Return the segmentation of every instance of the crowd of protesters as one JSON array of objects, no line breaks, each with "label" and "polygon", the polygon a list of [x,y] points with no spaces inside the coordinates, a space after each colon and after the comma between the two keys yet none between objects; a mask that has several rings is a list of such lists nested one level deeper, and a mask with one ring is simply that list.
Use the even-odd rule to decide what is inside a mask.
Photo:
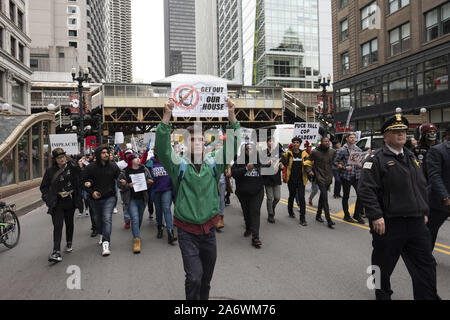
[{"label": "crowd of protesters", "polygon": [[[313,197],[320,192],[315,220],[323,224],[322,214],[323,210],[328,228],[334,229],[335,224],[331,216],[328,195],[334,179],[334,199],[342,198],[343,221],[364,224],[365,212],[359,191],[364,161],[355,164],[348,161],[353,152],[362,154],[362,150],[356,146],[356,134],[352,132],[345,135],[345,145],[324,136],[315,148],[307,141],[294,137],[289,149],[285,151],[270,135],[267,139],[267,149],[260,152],[254,143],[247,141],[239,145],[239,133],[231,137],[235,146],[230,162],[226,150],[226,137],[209,147],[206,153],[203,133],[198,136],[193,127],[187,128],[191,136],[190,146],[192,151],[186,155],[185,150],[171,145],[172,128],[170,124],[174,103],[170,99],[165,106],[163,121],[157,128],[155,148],[141,154],[129,146],[124,150],[99,147],[94,153],[71,158],[61,149],[53,150],[54,165],[45,172],[41,187],[42,197],[46,204],[53,223],[53,250],[49,258],[50,262],[62,262],[61,245],[63,225],[66,225],[66,253],[73,251],[74,214],[77,209],[79,217],[91,216],[91,237],[99,237],[103,257],[111,254],[112,218],[117,211],[119,191],[124,217],[124,227],[132,232],[132,251],[137,254],[141,252],[142,240],[140,233],[146,208],[151,220],[156,212],[156,239],[162,239],[166,227],[168,243],[173,246],[178,241],[186,274],[185,288],[187,299],[208,299],[211,281],[217,256],[215,231],[222,232],[225,226],[225,208],[230,205],[230,194],[235,192],[242,210],[245,226],[244,237],[251,237],[251,245],[258,249],[262,247],[260,232],[261,209],[266,195],[267,222],[274,225],[283,182],[287,184],[289,192],[287,211],[288,217],[295,218],[294,199],[300,211],[299,222],[302,227],[308,226],[306,217],[307,207],[305,192],[308,182],[312,185],[308,205],[312,206]],[[423,126],[419,144],[408,146],[416,156],[429,183],[430,197],[437,199],[431,203],[431,214],[428,223],[434,246],[439,228],[449,216],[449,152],[450,130],[446,132],[446,143],[437,144],[437,128],[432,124]],[[230,125],[226,128],[238,131],[240,127],[234,113],[234,104],[228,99]],[[356,192],[356,204],[352,218],[348,202],[352,186]],[[140,189],[136,189],[138,175],[143,179]],[[232,177],[236,187],[233,192]],[[364,160],[372,153],[370,149]]]}]

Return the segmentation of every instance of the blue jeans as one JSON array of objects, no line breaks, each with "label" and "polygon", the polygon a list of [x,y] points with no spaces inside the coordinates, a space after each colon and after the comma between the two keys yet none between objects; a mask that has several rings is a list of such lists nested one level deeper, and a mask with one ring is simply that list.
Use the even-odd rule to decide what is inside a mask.
[{"label": "blue jeans", "polygon": [[219,187],[220,205],[220,209],[219,214],[223,216],[224,215],[225,203],[226,184],[226,182],[225,178],[223,178],[219,180]]},{"label": "blue jeans", "polygon": [[142,222],[143,216],[146,206],[144,200],[131,199],[129,207],[128,212],[131,218],[131,227],[133,235],[133,238],[140,238],[140,229]]},{"label": "blue jeans", "polygon": [[92,207],[94,211],[95,218],[94,218],[96,226],[97,232],[101,233],[103,237],[103,241],[110,242],[111,233],[112,229],[112,217],[115,201],[116,203],[116,196],[114,196],[104,199],[96,200],[92,200]]},{"label": "blue jeans", "polygon": [[156,215],[157,223],[158,227],[162,227],[163,223],[162,219],[164,213],[164,219],[168,230],[173,230],[173,226],[171,209],[172,199],[172,190],[162,192],[154,192],[154,202],[156,210]]},{"label": "blue jeans", "polygon": [[[126,223],[130,221],[131,221],[131,217],[127,210],[124,209],[123,212],[124,216],[124,222]],[[121,192],[121,198],[123,199],[123,192]],[[123,200],[122,201],[123,204]],[[122,207],[124,208],[124,206]]]}]

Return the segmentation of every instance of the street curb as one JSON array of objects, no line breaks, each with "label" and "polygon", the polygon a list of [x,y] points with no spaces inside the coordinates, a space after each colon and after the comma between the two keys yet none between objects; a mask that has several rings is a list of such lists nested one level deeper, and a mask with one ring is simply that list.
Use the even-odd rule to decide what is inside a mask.
[{"label": "street curb", "polygon": [[40,199],[25,207],[21,208],[16,211],[16,214],[18,217],[23,216],[36,209],[44,205],[45,203]]}]

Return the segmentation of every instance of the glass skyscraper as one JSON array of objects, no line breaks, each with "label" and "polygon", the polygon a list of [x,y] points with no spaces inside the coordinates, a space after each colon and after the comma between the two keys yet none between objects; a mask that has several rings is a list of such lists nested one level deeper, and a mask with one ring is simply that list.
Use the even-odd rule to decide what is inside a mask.
[{"label": "glass skyscraper", "polygon": [[319,0],[248,0],[243,2],[243,49],[244,85],[278,86],[294,88],[319,88],[317,80],[319,73]]}]

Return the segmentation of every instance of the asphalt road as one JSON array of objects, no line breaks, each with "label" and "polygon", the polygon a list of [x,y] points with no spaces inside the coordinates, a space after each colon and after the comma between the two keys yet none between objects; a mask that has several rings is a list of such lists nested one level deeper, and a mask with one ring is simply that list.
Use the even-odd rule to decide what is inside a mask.
[{"label": "asphalt road", "polygon": [[[296,210],[296,220],[288,218],[287,209],[288,187],[282,186],[282,201],[277,208],[275,225],[267,223],[267,212],[263,203],[261,218],[261,239],[264,245],[260,250],[253,249],[249,239],[242,236],[244,229],[243,218],[237,198],[232,195],[232,205],[226,208],[224,232],[217,235],[218,255],[211,291],[211,299],[287,300],[336,299],[353,300],[374,298],[374,292],[367,288],[366,283],[369,276],[366,271],[370,264],[371,248],[371,237],[367,227],[342,222],[340,200],[329,199],[337,229],[332,230],[314,220],[314,208],[308,207],[308,227],[300,227]],[[90,218],[76,218],[73,253],[63,255],[63,262],[52,266],[47,262],[52,246],[52,223],[43,206],[20,218],[22,233],[19,245],[11,250],[0,246],[0,299],[161,299],[184,300],[184,272],[179,248],[168,246],[166,232],[162,241],[156,238],[156,224],[148,219],[147,213],[141,230],[143,241],[142,253],[136,256],[132,252],[132,231],[123,229],[123,216],[121,212],[113,217],[111,256],[103,258],[96,238],[90,238]],[[438,240],[439,245],[434,253],[437,261],[438,291],[442,299],[450,299],[450,226],[448,221],[441,230]],[[410,277],[401,259],[392,275],[393,299],[399,300],[412,299],[412,286]],[[71,274],[67,273],[69,266],[76,266],[80,269],[81,289],[68,290],[67,281]],[[352,196],[351,203],[356,201]]]}]

